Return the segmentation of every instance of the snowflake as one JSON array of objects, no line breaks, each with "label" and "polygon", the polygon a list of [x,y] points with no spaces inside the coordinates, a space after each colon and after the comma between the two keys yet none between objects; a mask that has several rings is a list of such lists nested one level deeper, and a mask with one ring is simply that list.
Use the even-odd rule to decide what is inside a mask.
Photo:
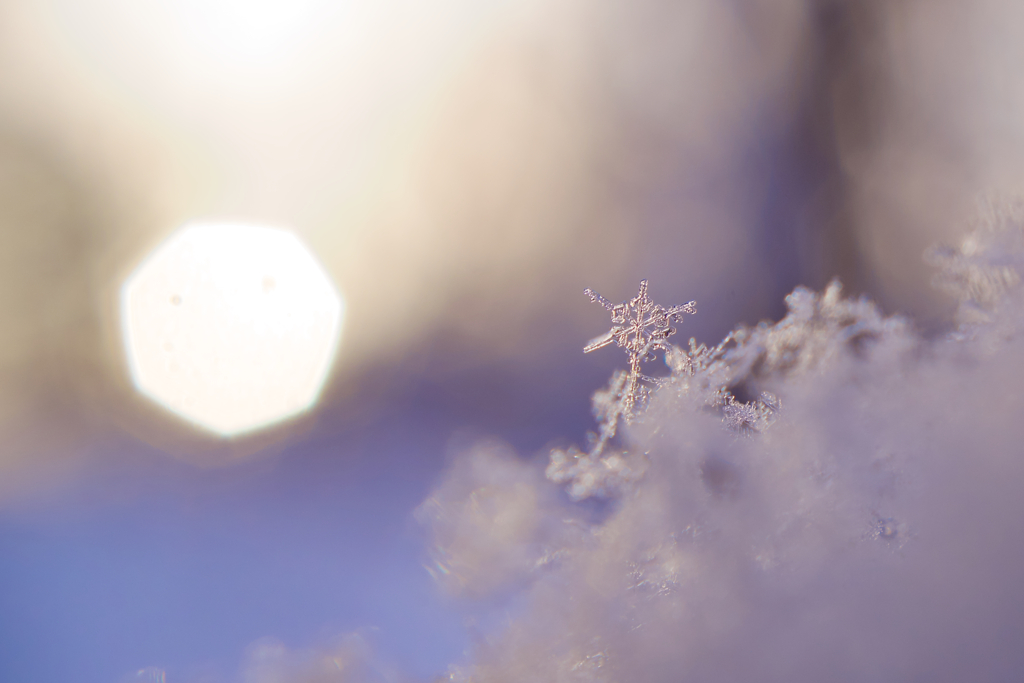
[{"label": "snowflake", "polygon": [[639,409],[645,406],[650,394],[647,385],[659,386],[664,381],[641,373],[641,363],[654,359],[656,350],[671,356],[677,350],[666,341],[676,330],[670,325],[674,321],[682,321],[684,315],[696,313],[695,301],[668,309],[651,302],[647,294],[648,281],[642,280],[638,295],[628,302],[616,305],[590,289],[584,290],[591,300],[599,303],[612,313],[613,326],[609,332],[586,345],[583,352],[588,353],[614,343],[626,350],[630,360],[630,371],[615,371],[607,389],[594,393],[593,412],[600,426],[599,434],[589,433],[590,447],[586,453],[574,446],[553,450],[545,476],[557,483],[569,483],[569,497],[578,500],[595,495],[608,496],[642,477],[646,468],[644,456],[623,451],[606,453],[607,444],[615,436],[621,418],[630,423],[637,418]]},{"label": "snowflake", "polygon": [[682,322],[684,314],[696,314],[696,305],[694,301],[667,309],[652,302],[647,295],[648,280],[642,280],[636,297],[629,301],[616,305],[590,289],[584,289],[592,302],[599,303],[611,312],[612,328],[606,334],[592,340],[583,350],[588,353],[606,346],[614,342],[629,354],[630,366],[628,386],[622,394],[622,414],[629,422],[635,418],[637,408],[645,397],[645,389],[641,382],[657,385],[659,380],[641,373],[641,362],[655,359],[654,351],[670,352],[671,347],[666,340],[677,331],[670,325],[673,321]]}]

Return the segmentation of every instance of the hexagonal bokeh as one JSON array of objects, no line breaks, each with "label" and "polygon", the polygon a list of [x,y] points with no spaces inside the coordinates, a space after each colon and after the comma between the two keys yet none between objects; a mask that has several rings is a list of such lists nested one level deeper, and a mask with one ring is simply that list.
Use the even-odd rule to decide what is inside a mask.
[{"label": "hexagonal bokeh", "polygon": [[336,353],[344,308],[343,301],[320,265],[293,233],[278,229],[233,223],[195,223],[184,226],[142,263],[122,286],[122,330],[132,378],[140,391],[174,413],[217,434],[229,436],[263,427],[301,412],[314,405]]}]

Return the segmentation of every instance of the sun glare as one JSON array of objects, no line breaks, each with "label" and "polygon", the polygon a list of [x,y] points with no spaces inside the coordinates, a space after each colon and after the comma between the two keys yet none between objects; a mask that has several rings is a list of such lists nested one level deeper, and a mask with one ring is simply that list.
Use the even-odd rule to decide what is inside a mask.
[{"label": "sun glare", "polygon": [[122,286],[122,329],[132,378],[139,391],[182,418],[225,437],[265,427],[310,408],[316,401],[331,365],[340,337],[344,303],[323,269],[300,241],[286,230],[235,223],[195,223],[184,226],[145,260]]},{"label": "sun glare", "polygon": [[248,62],[263,63],[298,43],[312,30],[314,4],[308,0],[177,0],[169,5],[179,21],[183,37],[195,47],[218,58],[241,63]]}]

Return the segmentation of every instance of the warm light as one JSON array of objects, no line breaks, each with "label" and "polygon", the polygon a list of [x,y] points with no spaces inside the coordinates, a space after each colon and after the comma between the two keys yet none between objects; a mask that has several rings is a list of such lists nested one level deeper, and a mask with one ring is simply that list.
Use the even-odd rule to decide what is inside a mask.
[{"label": "warm light", "polygon": [[122,328],[133,381],[141,392],[185,419],[222,435],[232,435],[266,426],[308,409],[316,401],[333,359],[340,334],[344,303],[320,266],[293,233],[278,229],[231,223],[199,223],[187,225],[153,253],[126,281],[122,289]]},{"label": "warm light", "polygon": [[177,16],[183,36],[194,47],[213,56],[232,62],[261,62],[290,48],[312,29],[314,4],[311,0],[175,0],[167,5]]}]

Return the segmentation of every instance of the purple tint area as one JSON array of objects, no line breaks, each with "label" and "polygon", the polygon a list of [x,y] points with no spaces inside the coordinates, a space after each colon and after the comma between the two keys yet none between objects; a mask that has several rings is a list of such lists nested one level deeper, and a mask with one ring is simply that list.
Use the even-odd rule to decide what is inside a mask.
[{"label": "purple tint area", "polygon": [[274,463],[259,463],[217,472],[204,472],[151,454],[129,475],[114,475],[122,488],[113,490],[100,471],[49,509],[5,514],[0,522],[0,680],[55,680],[110,681],[148,665],[167,669],[169,680],[187,680],[189,669],[207,665],[233,679],[247,645],[269,635],[290,646],[303,647],[360,628],[383,656],[421,677],[443,669],[465,646],[459,615],[439,599],[421,562],[422,545],[409,517],[438,468],[443,437],[434,439],[390,426],[379,441],[331,453],[313,444],[291,451]]},{"label": "purple tint area", "polygon": [[269,636],[296,650],[318,646],[346,633],[360,632],[380,658],[403,673],[422,680],[443,672],[468,646],[463,607],[442,597],[424,567],[426,537],[411,515],[442,474],[453,441],[485,434],[501,434],[524,455],[536,452],[550,440],[567,433],[579,435],[592,426],[584,386],[598,387],[604,373],[603,362],[564,364],[556,357],[524,369],[518,363],[420,374],[417,382],[381,382],[390,398],[369,419],[357,425],[345,419],[346,406],[326,406],[318,429],[279,455],[220,469],[198,469],[136,442],[111,443],[95,468],[71,485],[28,504],[0,513],[0,680],[117,681],[130,672],[152,666],[167,670],[167,681],[236,681],[248,646]]}]

